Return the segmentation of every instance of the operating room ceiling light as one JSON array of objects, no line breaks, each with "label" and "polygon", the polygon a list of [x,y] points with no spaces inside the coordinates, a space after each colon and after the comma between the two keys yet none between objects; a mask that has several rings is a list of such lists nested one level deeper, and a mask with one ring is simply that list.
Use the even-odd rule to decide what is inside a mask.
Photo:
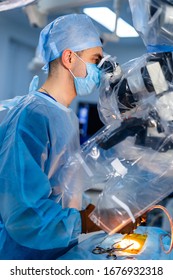
[{"label": "operating room ceiling light", "polygon": [[[96,8],[87,8],[83,9],[84,13],[86,14],[99,23],[105,27],[112,32],[115,30],[116,15],[113,11],[106,7],[100,7]],[[118,37],[138,37],[138,34],[133,27],[126,22],[121,18],[118,18],[117,23],[117,32],[116,32]]]},{"label": "operating room ceiling light", "polygon": [[0,11],[4,11],[9,10],[16,8],[23,7],[23,6],[28,5],[36,1],[37,0],[6,0],[2,1],[2,0],[0,2]]}]

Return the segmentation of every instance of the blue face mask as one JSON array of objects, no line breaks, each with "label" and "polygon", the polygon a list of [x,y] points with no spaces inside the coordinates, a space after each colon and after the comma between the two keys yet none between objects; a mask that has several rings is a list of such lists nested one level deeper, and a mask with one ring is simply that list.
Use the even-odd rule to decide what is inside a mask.
[{"label": "blue face mask", "polygon": [[73,75],[74,78],[75,88],[78,96],[90,95],[92,92],[93,94],[94,89],[98,88],[100,84],[100,71],[96,64],[88,63],[84,62],[77,54],[75,54],[86,66],[87,76],[83,78],[84,77],[75,77],[71,70],[69,70],[72,75]]}]

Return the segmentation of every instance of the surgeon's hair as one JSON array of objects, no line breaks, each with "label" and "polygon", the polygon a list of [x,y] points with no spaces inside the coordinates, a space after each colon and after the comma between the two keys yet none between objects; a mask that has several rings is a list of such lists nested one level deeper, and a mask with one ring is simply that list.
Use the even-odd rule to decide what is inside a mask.
[{"label": "surgeon's hair", "polygon": [[[54,76],[52,75],[56,74],[58,64],[60,63],[60,58],[58,58],[50,62],[49,63],[49,69],[48,76]],[[79,55],[80,57],[83,51],[76,51],[75,53]]]},{"label": "surgeon's hair", "polygon": [[49,63],[49,69],[48,76],[52,76],[56,73],[58,64],[59,64],[59,58],[58,58],[50,62]]}]

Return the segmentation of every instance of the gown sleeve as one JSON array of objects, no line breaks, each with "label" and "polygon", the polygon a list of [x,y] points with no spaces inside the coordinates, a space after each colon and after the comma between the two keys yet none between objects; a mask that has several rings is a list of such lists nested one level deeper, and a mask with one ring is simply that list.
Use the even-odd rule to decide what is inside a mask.
[{"label": "gown sleeve", "polygon": [[49,121],[45,116],[32,112],[28,113],[24,112],[16,124],[12,123],[8,126],[1,149],[0,158],[1,162],[0,173],[0,182],[3,186],[3,190],[0,194],[1,206],[1,215],[7,231],[12,238],[21,245],[31,248],[42,250],[69,246],[69,244],[75,240],[81,232],[81,221],[79,211],[73,208],[68,208],[62,209],[61,203],[57,203],[49,198],[51,193],[51,186],[48,178],[45,172],[49,159],[49,152],[51,148],[51,140],[49,128]]}]

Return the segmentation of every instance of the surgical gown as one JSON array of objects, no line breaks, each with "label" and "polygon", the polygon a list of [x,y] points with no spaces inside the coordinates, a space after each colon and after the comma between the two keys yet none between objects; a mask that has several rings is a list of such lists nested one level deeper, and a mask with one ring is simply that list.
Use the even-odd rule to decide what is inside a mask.
[{"label": "surgical gown", "polygon": [[21,98],[17,105],[11,109],[3,120],[0,126],[0,233],[0,259],[55,259],[65,253],[72,247],[77,244],[77,238],[81,231],[81,223],[79,211],[74,208],[67,208],[63,209],[61,204],[62,196],[61,182],[59,182],[59,172],[69,156],[73,152],[80,148],[79,137],[78,120],[74,112],[69,108],[65,107],[44,94],[35,91]]}]

